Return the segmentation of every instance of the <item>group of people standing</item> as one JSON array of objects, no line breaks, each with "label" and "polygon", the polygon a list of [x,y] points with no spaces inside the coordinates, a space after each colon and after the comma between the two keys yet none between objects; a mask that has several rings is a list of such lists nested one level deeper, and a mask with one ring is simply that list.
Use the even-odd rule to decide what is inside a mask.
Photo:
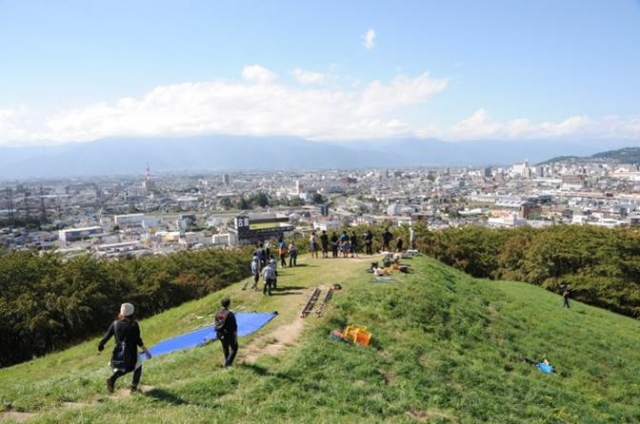
[{"label": "group of people standing", "polygon": [[[364,245],[364,253],[367,255],[373,255],[373,233],[368,229],[360,238],[353,230],[350,235],[344,229],[340,235],[334,231],[330,237],[325,230],[322,230],[319,236],[316,231],[312,232],[309,238],[309,250],[311,257],[319,258],[318,252],[321,251],[323,258],[328,258],[330,250],[333,258],[341,257],[356,257],[360,250],[362,245]],[[381,235],[382,239],[381,248],[382,251],[389,251],[391,243],[394,237],[387,227]],[[403,248],[403,239],[398,237],[395,244],[395,252],[401,252]]]},{"label": "group of people standing", "polygon": [[[277,288],[277,264],[276,260],[271,252],[269,243],[259,243],[256,248],[253,255],[251,265],[251,270],[253,281],[252,289],[257,290],[261,276],[264,282],[263,289],[263,295],[271,295],[271,292]],[[286,242],[281,239],[278,243],[278,253],[280,260],[280,267],[287,267],[287,255],[289,259],[288,266],[293,267],[297,266],[297,257],[298,253],[296,245],[292,242],[287,246]]]}]

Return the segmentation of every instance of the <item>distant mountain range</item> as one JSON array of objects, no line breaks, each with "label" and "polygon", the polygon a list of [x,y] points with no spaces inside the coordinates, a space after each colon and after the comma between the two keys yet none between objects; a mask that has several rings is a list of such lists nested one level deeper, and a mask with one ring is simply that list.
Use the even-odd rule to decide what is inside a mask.
[{"label": "distant mountain range", "polygon": [[[250,170],[299,169],[434,166],[500,166],[528,160],[533,163],[561,155],[590,155],[603,150],[594,143],[582,142],[562,142],[555,140],[531,141],[477,141],[449,142],[408,138],[369,141],[331,142],[315,142],[293,137],[208,136],[183,138],[111,138],[81,143],[70,143],[37,147],[14,147],[0,146],[0,178],[5,179],[108,175],[129,175],[142,174],[148,162],[154,173]],[[608,142],[608,146],[616,148],[626,146],[623,142]]]},{"label": "distant mountain range", "polygon": [[594,154],[585,157],[583,156],[561,156],[550,159],[540,163],[540,165],[561,162],[573,162],[577,161],[586,162],[592,161],[597,162],[607,161],[611,162],[631,164],[636,164],[640,163],[640,147],[626,147],[620,149],[607,151]]}]

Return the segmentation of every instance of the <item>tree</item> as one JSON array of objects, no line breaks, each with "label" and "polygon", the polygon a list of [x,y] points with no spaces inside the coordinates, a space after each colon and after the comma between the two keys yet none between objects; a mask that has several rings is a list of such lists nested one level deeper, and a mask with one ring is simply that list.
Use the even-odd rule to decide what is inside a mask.
[{"label": "tree", "polygon": [[312,201],[315,204],[322,204],[326,202],[326,199],[319,193],[317,192],[313,194]]},{"label": "tree", "polygon": [[241,196],[238,201],[237,204],[237,208],[241,210],[245,210],[253,208],[252,207],[251,202],[243,196]]},{"label": "tree", "polygon": [[232,203],[229,197],[223,197],[219,202],[219,206],[226,210],[232,208]]},{"label": "tree", "polygon": [[262,208],[266,207],[270,205],[270,200],[268,196],[263,192],[259,192],[251,197],[250,199],[250,203],[255,204]]}]

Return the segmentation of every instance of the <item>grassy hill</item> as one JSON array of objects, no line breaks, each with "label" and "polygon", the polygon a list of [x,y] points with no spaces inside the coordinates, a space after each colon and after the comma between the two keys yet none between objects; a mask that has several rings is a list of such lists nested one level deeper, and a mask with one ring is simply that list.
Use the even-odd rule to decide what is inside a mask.
[{"label": "grassy hill", "polygon": [[[303,266],[281,272],[278,295],[266,298],[260,293],[241,289],[244,281],[212,295],[141,322],[143,337],[148,347],[164,339],[211,323],[221,296],[231,295],[234,310],[280,311],[278,316],[258,332],[242,339],[236,367],[223,369],[219,343],[154,358],[144,364],[142,393],[129,395],[124,390],[131,376],[118,380],[119,392],[108,396],[103,383],[109,374],[107,349],[99,356],[96,349],[97,340],[31,362],[0,370],[0,421],[91,423],[210,423],[214,422],[273,423],[397,422],[462,423],[609,423],[640,422],[637,401],[640,397],[640,322],[575,302],[569,310],[561,308],[560,296],[524,283],[476,280],[426,257],[407,260],[414,272],[395,276],[395,283],[375,283],[365,271],[370,259],[313,259],[302,257]],[[297,317],[313,286],[328,287],[335,282],[343,285],[321,318],[313,314],[303,320]],[[364,324],[374,335],[371,347],[364,347],[333,341],[328,337],[331,330],[343,328],[348,323]],[[559,373],[547,376],[519,358],[549,358]]]}]

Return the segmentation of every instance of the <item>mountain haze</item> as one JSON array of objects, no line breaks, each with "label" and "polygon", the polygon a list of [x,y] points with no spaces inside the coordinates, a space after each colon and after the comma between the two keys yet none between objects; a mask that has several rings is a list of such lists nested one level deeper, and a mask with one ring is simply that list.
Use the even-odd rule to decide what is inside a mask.
[{"label": "mountain haze", "polygon": [[495,141],[471,141],[449,142],[431,139],[425,140],[412,138],[341,142],[316,142],[294,137],[207,136],[183,138],[109,138],[83,143],[79,142],[35,147],[0,147],[0,178],[13,178],[140,174],[148,162],[155,172],[169,172],[294,169],[432,166],[464,166],[507,165],[525,160],[539,162],[558,155],[588,155],[600,151],[595,144],[584,142],[560,142],[551,140],[519,142]]}]

